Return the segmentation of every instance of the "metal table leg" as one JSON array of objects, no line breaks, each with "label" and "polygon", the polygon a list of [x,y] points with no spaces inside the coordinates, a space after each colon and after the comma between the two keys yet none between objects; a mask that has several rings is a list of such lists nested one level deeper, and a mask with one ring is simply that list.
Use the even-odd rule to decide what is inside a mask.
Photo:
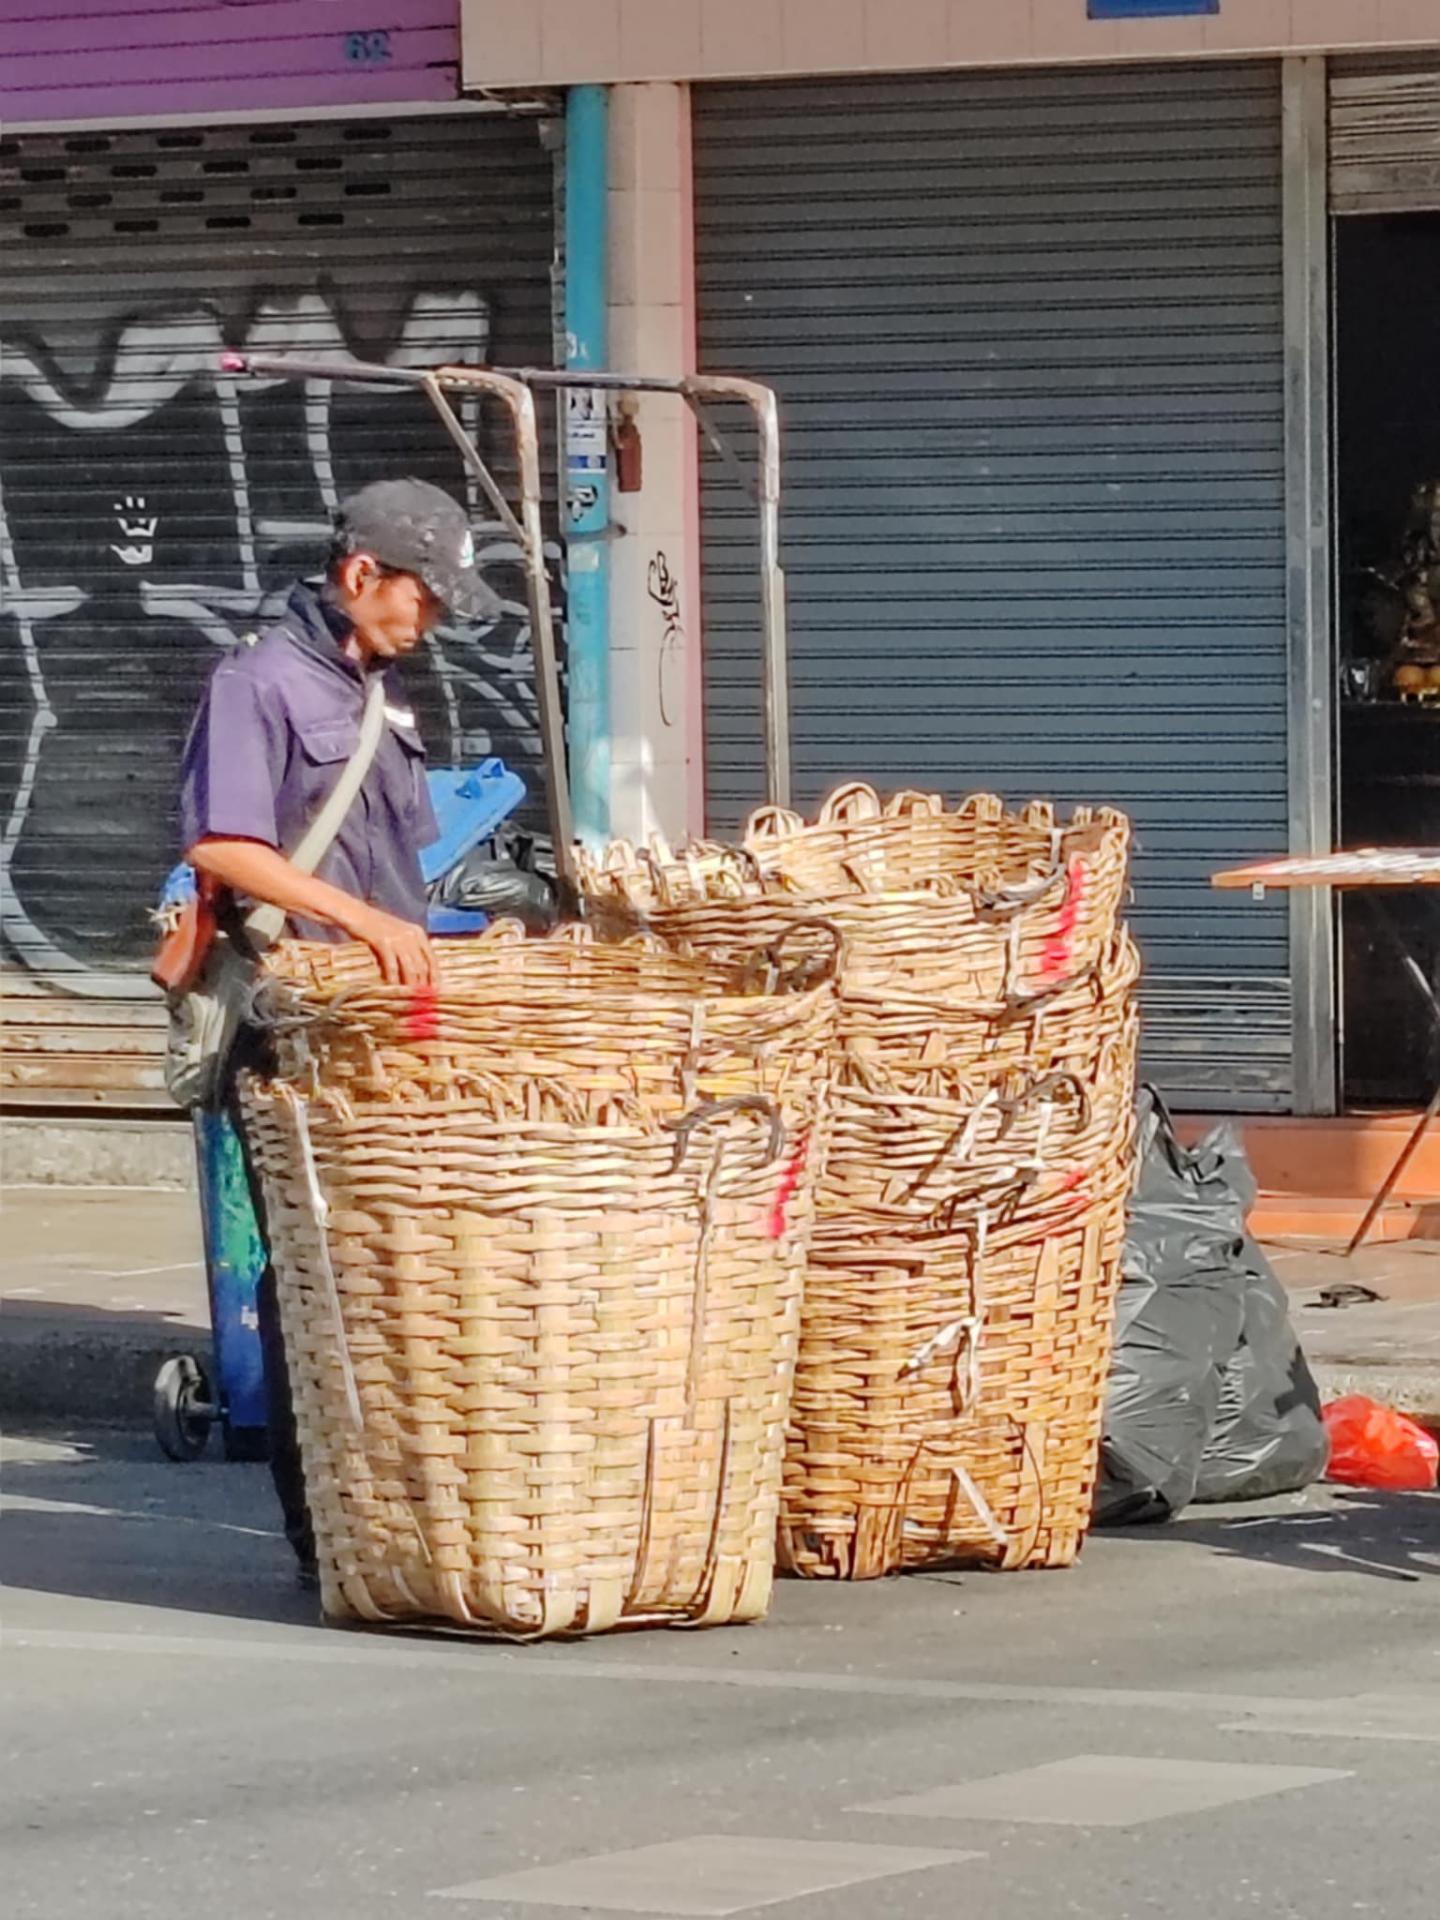
[{"label": "metal table leg", "polygon": [[[1347,1257],[1357,1252],[1366,1242],[1381,1213],[1420,1147],[1431,1126],[1440,1115],[1440,1083],[1437,1083],[1428,1105],[1405,1142],[1347,1246]],[[1440,1006],[1433,985],[1406,944],[1376,895],[1364,894],[1382,932],[1399,955],[1404,969],[1417,988],[1436,1033],[1440,1036]]]}]

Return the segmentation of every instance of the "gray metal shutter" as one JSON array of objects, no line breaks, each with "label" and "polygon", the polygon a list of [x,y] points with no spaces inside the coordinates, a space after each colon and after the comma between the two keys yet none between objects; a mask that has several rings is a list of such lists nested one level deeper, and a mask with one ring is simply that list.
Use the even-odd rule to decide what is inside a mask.
[{"label": "gray metal shutter", "polygon": [[[1148,1067],[1184,1103],[1283,1109],[1289,1102],[1291,1005],[1285,908],[1212,893],[1213,869],[1287,846],[1280,110],[1278,68],[1260,63],[712,87],[697,91],[695,144],[701,364],[775,381],[787,435],[782,543],[789,583],[797,793],[809,805],[841,779],[1120,804],[1139,828],[1135,918],[1147,959]],[[750,510],[711,460],[704,497],[707,797],[712,827],[730,831],[762,793],[760,686]]]},{"label": "gray metal shutter", "polygon": [[1330,165],[1331,206],[1335,214],[1372,214],[1440,210],[1440,55],[1421,60],[1393,58],[1332,62],[1329,75]]},{"label": "gray metal shutter", "polygon": [[[155,935],[147,914],[177,850],[172,805],[177,757],[202,684],[222,651],[279,606],[290,581],[322,566],[333,500],[371,477],[413,471],[466,495],[467,480],[438,422],[414,395],[238,384],[215,371],[222,345],[428,363],[451,356],[541,364],[551,358],[552,169],[536,120],[476,112],[431,117],[29,135],[0,141],[0,809],[7,1014],[6,1097],[143,1100],[157,1089],[158,1010],[144,973]],[[533,777],[539,748],[522,581],[512,546],[471,488],[478,543],[508,611],[492,630],[442,631],[415,664],[411,682],[432,756],[442,761],[499,752]],[[482,431],[505,477],[499,422],[485,418]]]}]

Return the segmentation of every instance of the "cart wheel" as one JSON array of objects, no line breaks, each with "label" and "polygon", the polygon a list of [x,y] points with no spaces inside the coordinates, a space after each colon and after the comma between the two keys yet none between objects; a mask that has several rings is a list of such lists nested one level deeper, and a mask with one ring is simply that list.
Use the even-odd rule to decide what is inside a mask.
[{"label": "cart wheel", "polygon": [[164,1362],[156,1377],[153,1396],[153,1419],[155,1435],[160,1448],[172,1461],[190,1462],[203,1455],[217,1411],[206,1375],[199,1362],[191,1355],[178,1355]]}]

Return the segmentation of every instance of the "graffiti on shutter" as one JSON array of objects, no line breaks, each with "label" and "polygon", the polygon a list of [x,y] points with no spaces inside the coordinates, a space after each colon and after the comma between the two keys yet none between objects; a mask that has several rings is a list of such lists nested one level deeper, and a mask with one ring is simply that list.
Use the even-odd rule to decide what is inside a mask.
[{"label": "graffiti on shutter", "polygon": [[[126,272],[111,303],[92,269],[67,307],[65,279],[51,280],[32,319],[13,289],[0,322],[0,910],[5,960],[94,1000],[142,993],[158,887],[179,853],[173,835],[176,766],[201,689],[221,654],[280,610],[292,582],[324,566],[332,510],[343,493],[383,473],[418,473],[468,500],[483,568],[502,610],[485,626],[444,625],[432,635],[410,681],[433,760],[468,763],[495,751],[532,773],[541,751],[522,570],[513,543],[474,488],[421,396],[231,378],[218,367],[224,348],[421,365],[489,357],[495,298],[482,272],[462,273],[437,250],[386,261],[383,300],[348,304],[318,255],[271,266],[258,246],[238,280],[231,261],[222,298],[208,299],[159,272],[147,285]],[[487,442],[478,402],[465,402],[483,445],[505,469],[503,434]]]}]

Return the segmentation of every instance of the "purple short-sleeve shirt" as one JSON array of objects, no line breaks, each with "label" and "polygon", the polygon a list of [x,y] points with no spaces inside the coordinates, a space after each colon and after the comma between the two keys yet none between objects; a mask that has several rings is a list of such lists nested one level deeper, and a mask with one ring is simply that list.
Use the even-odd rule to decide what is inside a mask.
[{"label": "purple short-sleeve shirt", "polygon": [[[341,649],[347,623],[319,590],[303,584],[295,589],[281,619],[252,644],[238,648],[217,666],[189,735],[182,762],[180,802],[182,845],[187,850],[204,837],[249,838],[288,852],[294,848],[338,781],[357,744],[366,688],[365,674]],[[360,792],[318,872],[322,879],[388,912],[422,925],[426,918],[426,894],[418,853],[439,835],[425,776],[424,748],[398,688],[387,679],[387,728]],[[292,931],[305,938],[343,939],[337,929],[292,920]]]}]

